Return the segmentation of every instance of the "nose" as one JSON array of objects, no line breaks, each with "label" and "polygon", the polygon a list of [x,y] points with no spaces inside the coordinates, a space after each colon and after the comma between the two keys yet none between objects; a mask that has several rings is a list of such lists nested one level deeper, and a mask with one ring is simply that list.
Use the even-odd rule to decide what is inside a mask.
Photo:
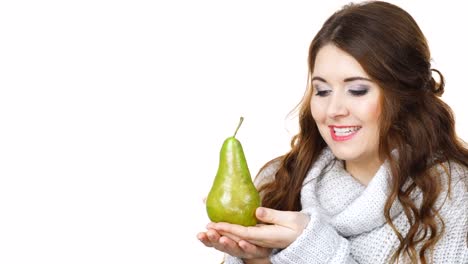
[{"label": "nose", "polygon": [[349,113],[348,109],[346,105],[345,100],[341,94],[339,93],[333,93],[330,97],[330,99],[327,110],[327,114],[329,118],[335,118],[348,115]]}]

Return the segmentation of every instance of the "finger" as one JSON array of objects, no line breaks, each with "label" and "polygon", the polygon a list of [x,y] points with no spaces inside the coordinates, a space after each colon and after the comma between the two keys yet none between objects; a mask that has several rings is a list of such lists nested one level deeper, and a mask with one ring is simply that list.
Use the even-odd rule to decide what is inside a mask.
[{"label": "finger", "polygon": [[208,240],[212,243],[218,243],[218,241],[220,237],[220,236],[216,230],[210,229],[209,230],[208,229],[206,233]]},{"label": "finger", "polygon": [[307,224],[309,220],[308,216],[300,212],[282,211],[272,209],[263,207],[259,207],[256,211],[256,216],[260,221],[277,225],[293,229],[297,229],[299,228],[303,229]]},{"label": "finger", "polygon": [[272,247],[277,244],[282,244],[283,237],[288,236],[292,233],[295,233],[291,229],[287,228],[277,225],[263,225],[246,227],[238,225],[234,225],[226,223],[213,223],[209,226],[218,232],[218,234],[222,234],[227,233],[236,236],[241,240],[236,239],[236,241],[244,240],[256,246],[265,247]]},{"label": "finger", "polygon": [[254,229],[258,229],[258,227],[252,226],[247,227],[239,225],[221,222],[217,223],[211,223],[206,227],[213,229],[214,229],[221,234],[226,234],[226,236],[231,237],[234,239],[232,240],[238,241],[242,239],[244,240],[248,240],[253,239],[256,235],[256,230]]},{"label": "finger", "polygon": [[282,214],[286,212],[263,207],[260,207],[256,209],[256,217],[261,221],[267,223],[274,224],[283,225],[285,221],[285,216],[286,215]]},{"label": "finger", "polygon": [[209,247],[213,247],[212,243],[211,243],[206,234],[207,233],[201,232],[197,234],[197,239],[199,239],[205,246]]},{"label": "finger", "polygon": [[246,241],[242,240],[238,242],[239,247],[243,250],[245,255],[255,258],[262,258],[270,255],[271,249],[267,248],[259,247]]},{"label": "finger", "polygon": [[244,255],[242,250],[235,241],[232,240],[227,237],[222,236],[217,243],[212,246],[218,250],[227,253],[232,256],[243,257]]},{"label": "finger", "polygon": [[[212,223],[207,224],[206,228],[209,229],[213,229],[217,231],[221,236],[225,236],[235,241],[236,242],[240,241],[241,239],[240,237],[234,234],[220,230],[217,230],[216,228],[217,224],[212,222]],[[226,225],[231,225],[227,223],[226,223]]]},{"label": "finger", "polygon": [[238,242],[242,239],[241,238],[233,234],[227,232],[219,231],[219,233],[222,237],[223,236],[227,237],[236,242]]},{"label": "finger", "polygon": [[225,247],[228,248],[238,249],[238,247],[237,242],[234,241],[227,237],[223,236],[221,236],[219,240],[219,243]]},{"label": "finger", "polygon": [[243,250],[248,253],[255,253],[258,247],[244,240],[242,240],[238,242],[239,247]]}]

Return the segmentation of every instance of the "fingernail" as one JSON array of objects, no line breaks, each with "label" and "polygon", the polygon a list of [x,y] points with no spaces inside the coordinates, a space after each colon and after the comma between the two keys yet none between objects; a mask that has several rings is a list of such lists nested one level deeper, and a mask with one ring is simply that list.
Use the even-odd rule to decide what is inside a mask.
[{"label": "fingernail", "polygon": [[258,217],[263,217],[267,214],[266,213],[265,209],[264,209],[260,207],[258,209],[257,207],[256,213]]}]

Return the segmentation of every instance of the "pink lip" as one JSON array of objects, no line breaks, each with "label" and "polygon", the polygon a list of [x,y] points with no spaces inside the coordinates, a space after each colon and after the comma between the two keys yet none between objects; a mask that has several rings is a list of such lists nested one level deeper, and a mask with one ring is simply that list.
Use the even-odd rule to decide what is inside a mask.
[{"label": "pink lip", "polygon": [[349,126],[329,126],[330,130],[330,132],[331,136],[334,141],[344,141],[348,140],[352,138],[356,135],[359,130],[357,130],[350,134],[346,136],[337,136],[334,131],[334,128],[342,128],[351,127]]}]

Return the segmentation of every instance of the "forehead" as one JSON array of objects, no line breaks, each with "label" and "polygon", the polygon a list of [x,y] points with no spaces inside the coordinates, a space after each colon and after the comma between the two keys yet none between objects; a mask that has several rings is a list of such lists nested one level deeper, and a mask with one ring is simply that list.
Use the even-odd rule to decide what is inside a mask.
[{"label": "forehead", "polygon": [[326,79],[337,79],[342,80],[350,77],[357,76],[369,78],[368,74],[364,70],[356,59],[355,59],[349,54],[335,46],[331,44],[327,44],[321,48],[318,52],[314,63],[313,76],[318,76],[322,77]]}]

